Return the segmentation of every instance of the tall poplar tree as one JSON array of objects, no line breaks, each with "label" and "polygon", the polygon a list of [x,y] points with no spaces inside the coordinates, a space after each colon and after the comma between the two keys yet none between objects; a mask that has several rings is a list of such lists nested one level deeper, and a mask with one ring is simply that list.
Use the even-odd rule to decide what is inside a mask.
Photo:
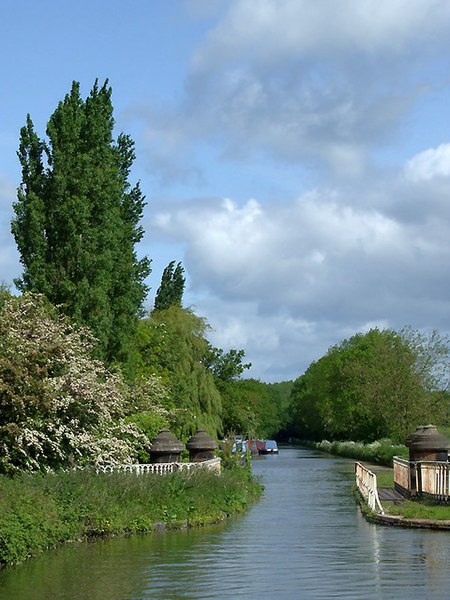
[{"label": "tall poplar tree", "polygon": [[155,310],[165,310],[175,305],[177,306],[181,306],[185,284],[184,269],[180,261],[175,268],[175,261],[171,261],[168,266],[164,269],[160,286],[157,291],[155,298],[154,307]]},{"label": "tall poplar tree", "polygon": [[14,206],[15,215],[11,227],[24,269],[21,278],[15,282],[19,290],[42,292],[53,304],[62,305],[64,312],[77,322],[90,327],[98,339],[97,356],[107,360],[126,361],[130,343],[147,290],[144,280],[150,272],[150,261],[146,258],[138,259],[135,247],[144,234],[139,224],[145,204],[139,184],[132,187],[128,180],[134,157],[134,144],[129,136],[122,134],[115,140],[113,136],[114,122],[110,88],[107,80],[100,88],[97,80],[86,100],[81,99],[79,83],[73,82],[71,90],[59,104],[46,126],[47,140],[40,140],[36,133],[30,115],[21,131],[18,156],[22,167],[22,182],[18,190],[18,199]]}]

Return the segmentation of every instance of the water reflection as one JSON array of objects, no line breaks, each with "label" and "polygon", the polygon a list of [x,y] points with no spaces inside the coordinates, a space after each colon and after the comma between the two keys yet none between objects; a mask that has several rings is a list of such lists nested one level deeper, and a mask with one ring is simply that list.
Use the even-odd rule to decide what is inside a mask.
[{"label": "water reflection", "polygon": [[381,527],[366,523],[352,499],[353,465],[351,461],[329,457],[307,449],[282,448],[279,455],[263,457],[254,461],[254,471],[261,475],[266,487],[265,496],[246,514],[223,525],[201,530],[115,540],[93,544],[76,544],[59,549],[19,567],[0,572],[0,599],[17,600],[50,598],[60,600],[89,600],[210,599],[244,598],[248,599],[337,598],[347,599],[446,598],[450,582],[450,539],[448,533]]}]

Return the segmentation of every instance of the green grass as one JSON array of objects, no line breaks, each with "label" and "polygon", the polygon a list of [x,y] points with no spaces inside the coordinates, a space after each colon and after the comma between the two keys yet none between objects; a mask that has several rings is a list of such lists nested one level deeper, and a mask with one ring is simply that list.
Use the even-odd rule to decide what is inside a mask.
[{"label": "green grass", "polygon": [[184,472],[165,475],[135,475],[127,473],[102,474],[86,471],[59,472],[54,474],[24,474],[14,478],[0,477],[0,563],[7,564],[18,563],[62,542],[97,537],[151,532],[156,524],[164,523],[167,529],[202,525],[223,520],[227,516],[244,510],[262,494],[262,486],[251,474],[247,468],[234,468],[219,474],[205,470],[197,470],[189,474]]},{"label": "green grass", "polygon": [[[421,499],[404,500],[396,504],[388,501],[383,501],[382,504],[387,514],[401,516],[406,519],[424,519],[434,521],[450,520],[450,505],[443,504],[439,504],[431,500]],[[382,469],[375,467],[371,470],[377,474],[377,484],[378,488],[394,488],[394,476],[393,469]]]},{"label": "green grass", "polygon": [[407,519],[424,519],[434,521],[450,520],[450,506],[437,504],[431,501],[423,500],[406,500],[396,505],[389,503],[383,503],[383,506],[388,514],[401,516]]},{"label": "green grass", "polygon": [[394,488],[394,478],[393,469],[379,471],[376,469],[372,469],[376,473],[377,479],[377,484],[378,488]]}]

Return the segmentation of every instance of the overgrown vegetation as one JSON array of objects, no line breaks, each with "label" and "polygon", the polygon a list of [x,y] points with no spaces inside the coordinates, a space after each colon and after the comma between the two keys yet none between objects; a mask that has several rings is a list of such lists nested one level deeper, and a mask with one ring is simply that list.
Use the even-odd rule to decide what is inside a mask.
[{"label": "overgrown vegetation", "polygon": [[163,523],[169,528],[202,525],[219,521],[243,510],[261,494],[262,487],[245,468],[237,467],[219,474],[203,469],[189,473],[176,473],[168,475],[152,475],[138,476],[126,473],[100,474],[87,470],[69,471],[50,474],[22,474],[12,478],[0,475],[0,563],[18,563],[62,542],[85,539],[100,536],[109,536],[151,532],[157,524]]},{"label": "overgrown vegetation", "polygon": [[11,474],[22,471],[36,471],[106,463],[113,464],[137,460],[138,451],[148,446],[148,439],[132,421],[126,418],[144,410],[162,418],[167,413],[160,405],[166,394],[158,379],[153,377],[132,386],[126,384],[118,373],[114,374],[101,362],[91,358],[94,341],[89,329],[74,327],[67,317],[61,315],[40,295],[27,293],[18,298],[4,293],[0,308],[0,472]]},{"label": "overgrown vegetation", "polygon": [[383,439],[367,444],[361,442],[345,441],[335,441],[331,442],[326,440],[319,442],[311,442],[312,446],[322,451],[336,455],[387,466],[392,467],[394,456],[399,456],[405,458],[408,456],[408,449],[403,445],[392,444],[391,440]]}]

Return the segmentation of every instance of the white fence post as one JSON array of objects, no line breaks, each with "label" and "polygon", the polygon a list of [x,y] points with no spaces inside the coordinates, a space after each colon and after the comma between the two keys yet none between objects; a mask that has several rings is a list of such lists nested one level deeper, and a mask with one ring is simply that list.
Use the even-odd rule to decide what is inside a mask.
[{"label": "white fence post", "polygon": [[356,484],[358,489],[372,511],[377,513],[384,514],[384,510],[379,499],[377,487],[377,478],[375,474],[359,462],[355,462],[355,470]]}]

